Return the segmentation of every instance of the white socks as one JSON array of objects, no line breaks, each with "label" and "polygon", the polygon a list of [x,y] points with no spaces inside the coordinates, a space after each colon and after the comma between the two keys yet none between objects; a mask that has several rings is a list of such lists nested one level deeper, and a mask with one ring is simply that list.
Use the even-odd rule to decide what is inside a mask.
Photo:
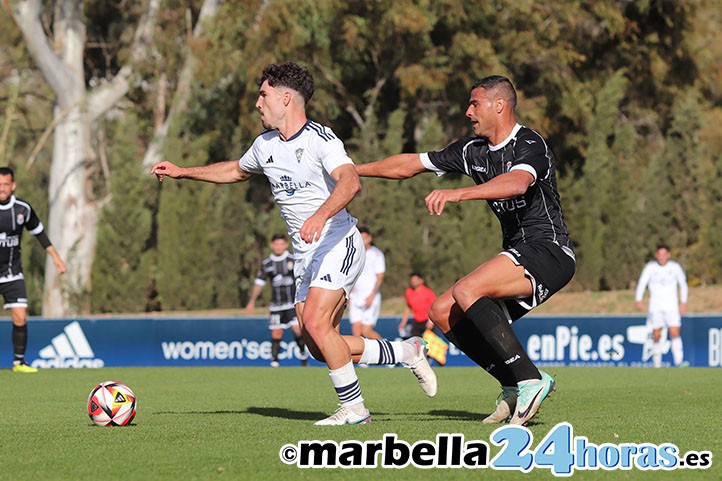
[{"label": "white socks", "polygon": [[684,359],[683,346],[682,342],[681,337],[675,337],[671,339],[671,349],[673,357],[674,363],[677,366],[681,365]]},{"label": "white socks", "polygon": [[372,340],[363,338],[364,344],[364,350],[358,364],[394,364],[412,359],[406,351],[413,350],[413,346],[406,347],[403,342],[395,341],[389,341],[384,339],[380,340]]},{"label": "white socks", "polygon": [[[358,379],[354,369],[352,361],[338,369],[333,370],[329,370],[329,374],[340,401],[342,405],[348,408],[352,407],[364,410],[363,399]],[[357,409],[352,409],[355,413]]]}]

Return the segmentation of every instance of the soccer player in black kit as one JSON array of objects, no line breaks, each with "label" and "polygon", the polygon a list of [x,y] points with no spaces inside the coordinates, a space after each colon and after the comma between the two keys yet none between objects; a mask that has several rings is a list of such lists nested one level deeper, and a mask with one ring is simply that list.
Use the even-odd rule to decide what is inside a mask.
[{"label": "soccer player in black kit", "polygon": [[575,273],[575,255],[563,217],[556,181],[554,155],[540,134],[515,122],[516,92],[508,78],[490,75],[472,85],[467,113],[476,136],[455,142],[440,151],[418,154],[398,154],[376,162],[356,166],[359,176],[404,179],[426,171],[442,175],[448,172],[459,172],[472,178],[476,186],[432,191],[425,200],[429,215],[441,215],[447,203],[468,200],[486,200],[500,221],[503,237],[503,251],[468,274],[437,298],[429,312],[430,318],[456,346],[499,381],[503,390],[496,411],[484,419],[484,423],[502,423],[511,416],[510,423],[525,424],[536,414],[543,401],[555,387],[555,382],[547,373],[538,370],[529,358],[510,325],[566,285]]},{"label": "soccer player in black kit", "polygon": [[16,188],[13,170],[9,167],[0,167],[0,293],[4,297],[4,309],[10,309],[13,326],[12,331],[12,340],[14,353],[13,372],[26,373],[35,373],[37,369],[28,365],[24,357],[27,344],[27,296],[21,257],[21,239],[24,228],[34,235],[52,259],[59,273],[63,274],[66,270],[66,266],[48,238],[43,225],[29,204],[13,195]]},{"label": "soccer player in black kit", "polygon": [[246,307],[248,313],[252,314],[255,308],[255,303],[268,279],[272,288],[270,304],[269,326],[272,342],[271,355],[271,367],[279,367],[279,357],[284,330],[290,328],[294,334],[296,342],[301,354],[301,365],[308,366],[308,355],[294,306],[295,295],[294,256],[287,250],[289,245],[285,235],[279,233],[272,236],[270,246],[272,253],[262,261],[256,277],[249,301]]}]

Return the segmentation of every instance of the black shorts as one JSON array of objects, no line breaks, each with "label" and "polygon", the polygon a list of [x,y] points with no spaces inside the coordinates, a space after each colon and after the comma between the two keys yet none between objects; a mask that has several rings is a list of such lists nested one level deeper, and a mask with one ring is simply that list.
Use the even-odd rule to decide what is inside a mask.
[{"label": "black shorts", "polygon": [[427,321],[418,322],[412,321],[409,323],[411,324],[410,337],[416,337],[414,336],[423,337],[425,330],[426,332],[426,327]]},{"label": "black shorts", "polygon": [[23,278],[13,281],[0,283],[0,292],[4,299],[4,303],[3,307],[7,309],[15,307],[27,307],[28,303],[27,297],[26,286]]},{"label": "black shorts", "polygon": [[298,324],[295,307],[290,309],[283,310],[277,311],[271,311],[269,318],[269,329],[286,329],[294,325]]},{"label": "black shorts", "polygon": [[573,250],[550,241],[538,241],[536,242],[519,244],[502,252],[516,264],[524,267],[526,276],[532,282],[533,295],[526,298],[499,300],[499,303],[511,322],[515,321],[542,303],[569,283],[575,272],[576,264]]}]

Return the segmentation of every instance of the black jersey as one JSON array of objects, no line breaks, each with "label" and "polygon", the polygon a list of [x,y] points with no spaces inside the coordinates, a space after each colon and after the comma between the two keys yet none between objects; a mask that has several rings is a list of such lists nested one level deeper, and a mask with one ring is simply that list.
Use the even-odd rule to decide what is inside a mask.
[{"label": "black jersey", "polygon": [[294,263],[294,258],[288,251],[284,251],[279,257],[273,254],[263,260],[255,282],[258,285],[265,285],[268,278],[271,282],[272,292],[270,306],[270,310],[274,311],[290,309],[294,308],[295,292]]},{"label": "black jersey", "polygon": [[503,173],[518,169],[524,170],[532,174],[536,180],[524,194],[511,198],[487,201],[501,223],[503,238],[503,248],[507,249],[521,243],[543,240],[553,241],[563,247],[572,248],[567,228],[564,221],[557,187],[554,156],[541,135],[531,129],[517,124],[509,137],[503,142],[495,146],[489,146],[488,139],[481,137],[468,138],[452,143],[441,151],[422,154],[422,162],[426,168],[441,174],[447,172],[460,172],[472,178],[476,184],[482,184]]},{"label": "black jersey", "polygon": [[24,228],[32,234],[38,237],[44,248],[50,244],[44,231],[44,227],[30,205],[26,202],[11,196],[7,204],[0,204],[0,282],[8,282],[23,279],[23,272],[21,254],[21,241]]}]

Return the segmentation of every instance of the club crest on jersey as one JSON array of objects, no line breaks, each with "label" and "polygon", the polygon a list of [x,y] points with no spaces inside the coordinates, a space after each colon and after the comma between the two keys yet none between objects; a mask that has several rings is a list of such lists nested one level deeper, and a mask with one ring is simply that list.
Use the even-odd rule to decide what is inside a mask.
[{"label": "club crest on jersey", "polygon": [[24,222],[25,221],[24,216],[22,213],[19,213],[17,216],[17,223],[18,225],[22,225]]},{"label": "club crest on jersey", "polygon": [[304,149],[300,148],[295,150],[295,153],[298,163],[302,160]]}]

